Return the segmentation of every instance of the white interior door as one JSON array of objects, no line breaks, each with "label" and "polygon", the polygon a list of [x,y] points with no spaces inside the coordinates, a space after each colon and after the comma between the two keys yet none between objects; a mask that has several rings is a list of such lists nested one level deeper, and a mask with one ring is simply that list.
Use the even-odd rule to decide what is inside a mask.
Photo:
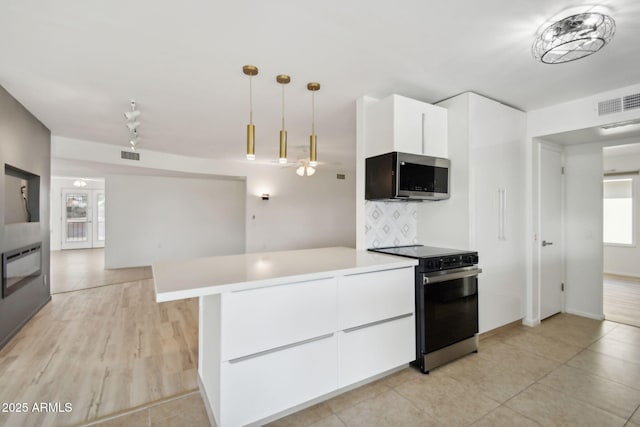
[{"label": "white interior door", "polygon": [[91,225],[92,221],[91,200],[92,193],[91,190],[70,190],[62,191],[62,223],[63,227],[62,240],[62,249],[76,249],[89,248],[93,247],[93,234]]},{"label": "white interior door", "polygon": [[540,160],[540,217],[541,224],[539,238],[540,250],[540,320],[562,311],[563,303],[563,261],[562,242],[563,196],[562,152],[543,145],[541,149]]}]

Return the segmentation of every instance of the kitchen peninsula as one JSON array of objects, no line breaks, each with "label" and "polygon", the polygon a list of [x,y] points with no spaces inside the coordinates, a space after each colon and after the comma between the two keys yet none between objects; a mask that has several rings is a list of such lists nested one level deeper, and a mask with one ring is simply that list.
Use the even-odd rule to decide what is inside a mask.
[{"label": "kitchen peninsula", "polygon": [[320,400],[363,383],[407,364],[415,358],[414,271],[416,260],[339,247],[220,256],[153,264],[153,272],[157,302],[199,297],[199,375],[201,391],[210,414],[219,427],[264,423]]}]

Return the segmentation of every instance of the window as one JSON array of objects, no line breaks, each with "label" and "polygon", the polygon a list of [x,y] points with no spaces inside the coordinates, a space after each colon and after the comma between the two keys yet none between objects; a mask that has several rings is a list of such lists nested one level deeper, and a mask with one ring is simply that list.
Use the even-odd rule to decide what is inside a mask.
[{"label": "window", "polygon": [[629,245],[633,245],[633,182],[631,178],[623,179],[607,179],[603,181],[603,240],[606,244]]}]

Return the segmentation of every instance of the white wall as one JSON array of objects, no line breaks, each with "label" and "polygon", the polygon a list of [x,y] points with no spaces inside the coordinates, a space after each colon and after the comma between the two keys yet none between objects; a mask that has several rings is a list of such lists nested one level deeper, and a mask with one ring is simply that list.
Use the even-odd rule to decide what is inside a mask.
[{"label": "white wall", "polygon": [[[635,223],[634,221],[635,246],[631,247],[622,247],[618,246],[604,245],[604,272],[614,274],[636,277],[640,277],[640,243],[640,176],[636,175],[629,175],[633,180],[633,190],[634,208]],[[640,154],[618,156],[612,157],[605,155],[603,161],[603,166],[605,171],[615,169],[619,171],[632,170],[636,170],[640,168]]]},{"label": "white wall", "polygon": [[[345,180],[338,180],[335,171],[323,169],[321,165],[313,176],[300,178],[292,167],[284,167],[274,166],[256,166],[247,180],[247,252],[255,252],[337,246],[355,247],[355,186],[353,173],[346,173]],[[263,192],[272,195],[268,201],[260,199]]]},{"label": "white wall", "polygon": [[106,225],[105,268],[117,268],[150,265],[159,261],[183,259],[215,255],[244,253],[244,201],[245,189],[243,180],[234,180],[124,175],[107,176],[105,184],[108,201],[106,205]]},{"label": "white wall", "polygon": [[[540,252],[540,245],[537,239],[539,232],[537,214],[539,208],[538,175],[538,164],[539,138],[556,133],[588,128],[609,123],[640,118],[640,110],[597,117],[597,102],[621,96],[640,92],[640,83],[630,86],[596,94],[591,96],[533,111],[527,112],[527,136],[525,168],[526,176],[526,234],[527,238],[526,251],[526,264],[527,280],[526,287],[525,324],[534,325],[540,322],[539,294],[540,290],[538,273]],[[601,316],[602,285],[600,281],[599,289],[592,289],[588,286],[583,289],[584,293],[580,295],[570,292],[566,293],[566,308],[591,307],[595,311],[584,314],[593,317]],[[592,254],[602,250],[601,238],[588,241]],[[579,269],[573,264],[573,258],[566,260],[566,268],[575,272]],[[589,279],[591,284],[601,276],[601,271]],[[598,211],[593,211],[593,215],[602,215],[601,205]],[[592,159],[594,165],[599,162]],[[601,178],[602,168],[598,172]],[[602,267],[602,260],[597,263]]]},{"label": "white wall", "polygon": [[[52,141],[52,158],[69,160],[109,167],[126,167],[141,174],[163,175],[163,171],[169,173],[173,172],[197,174],[214,178],[235,177],[246,179],[245,208],[245,248],[247,252],[279,250],[326,246],[355,246],[355,175],[352,170],[331,168],[321,164],[315,175],[308,177],[299,177],[292,166],[284,168],[277,164],[250,162],[245,160],[227,161],[182,156],[140,149],[141,158],[139,162],[120,159],[120,146],[53,136]],[[272,195],[269,201],[261,201],[261,193],[268,193]],[[345,180],[336,179],[337,171],[347,176]],[[107,188],[107,205],[112,202]]]},{"label": "white wall", "polygon": [[[61,250],[61,246],[63,233],[62,224],[62,191],[65,189],[75,189],[73,183],[77,178],[57,177],[52,177],[51,182],[51,195],[50,200],[51,208],[50,212],[51,228],[51,235],[50,246],[51,250]],[[82,189],[104,189],[104,180],[93,180],[86,180],[87,186]]]},{"label": "white wall", "polygon": [[566,199],[565,214],[566,281],[565,286],[567,312],[594,318],[603,318],[602,303],[602,254],[602,147],[600,143],[569,146],[565,151],[565,173]]}]

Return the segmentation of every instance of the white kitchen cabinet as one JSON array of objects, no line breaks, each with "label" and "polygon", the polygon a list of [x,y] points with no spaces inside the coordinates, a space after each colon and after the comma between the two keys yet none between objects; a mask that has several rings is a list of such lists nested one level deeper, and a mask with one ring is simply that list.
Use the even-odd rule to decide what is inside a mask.
[{"label": "white kitchen cabinet", "polygon": [[223,388],[221,405],[224,410],[219,421],[219,426],[242,426],[295,406],[322,395],[329,393],[337,388],[337,339],[335,333],[308,342],[242,360],[222,363],[221,383]]},{"label": "white kitchen cabinet", "polygon": [[375,323],[341,331],[338,336],[338,353],[339,357],[338,386],[344,387],[405,364],[415,359],[415,314],[411,312],[404,315],[379,321]]},{"label": "white kitchen cabinet", "polygon": [[233,292],[222,295],[222,321],[226,331],[222,335],[222,361],[245,356],[336,331],[336,278],[330,278],[297,283],[272,286],[248,291]]},{"label": "white kitchen cabinet", "polygon": [[418,239],[421,244],[477,250],[483,272],[479,277],[479,328],[482,333],[523,318],[524,285],[526,281],[524,261],[525,238],[524,234],[525,206],[524,146],[526,135],[526,113],[473,93],[465,93],[437,104],[448,108],[449,126],[449,157],[451,161],[451,198],[436,204],[421,204],[418,208]]},{"label": "white kitchen cabinet", "polygon": [[350,275],[340,278],[338,289],[338,312],[339,316],[338,327],[342,330],[359,326],[413,312],[415,307],[414,268],[403,268],[370,273]]},{"label": "white kitchen cabinet", "polygon": [[448,157],[447,142],[448,127],[447,122],[447,109],[409,98],[397,95],[393,95],[380,100],[371,102],[367,107],[365,115],[365,132],[364,145],[365,158],[393,151],[427,155],[437,157]]}]

